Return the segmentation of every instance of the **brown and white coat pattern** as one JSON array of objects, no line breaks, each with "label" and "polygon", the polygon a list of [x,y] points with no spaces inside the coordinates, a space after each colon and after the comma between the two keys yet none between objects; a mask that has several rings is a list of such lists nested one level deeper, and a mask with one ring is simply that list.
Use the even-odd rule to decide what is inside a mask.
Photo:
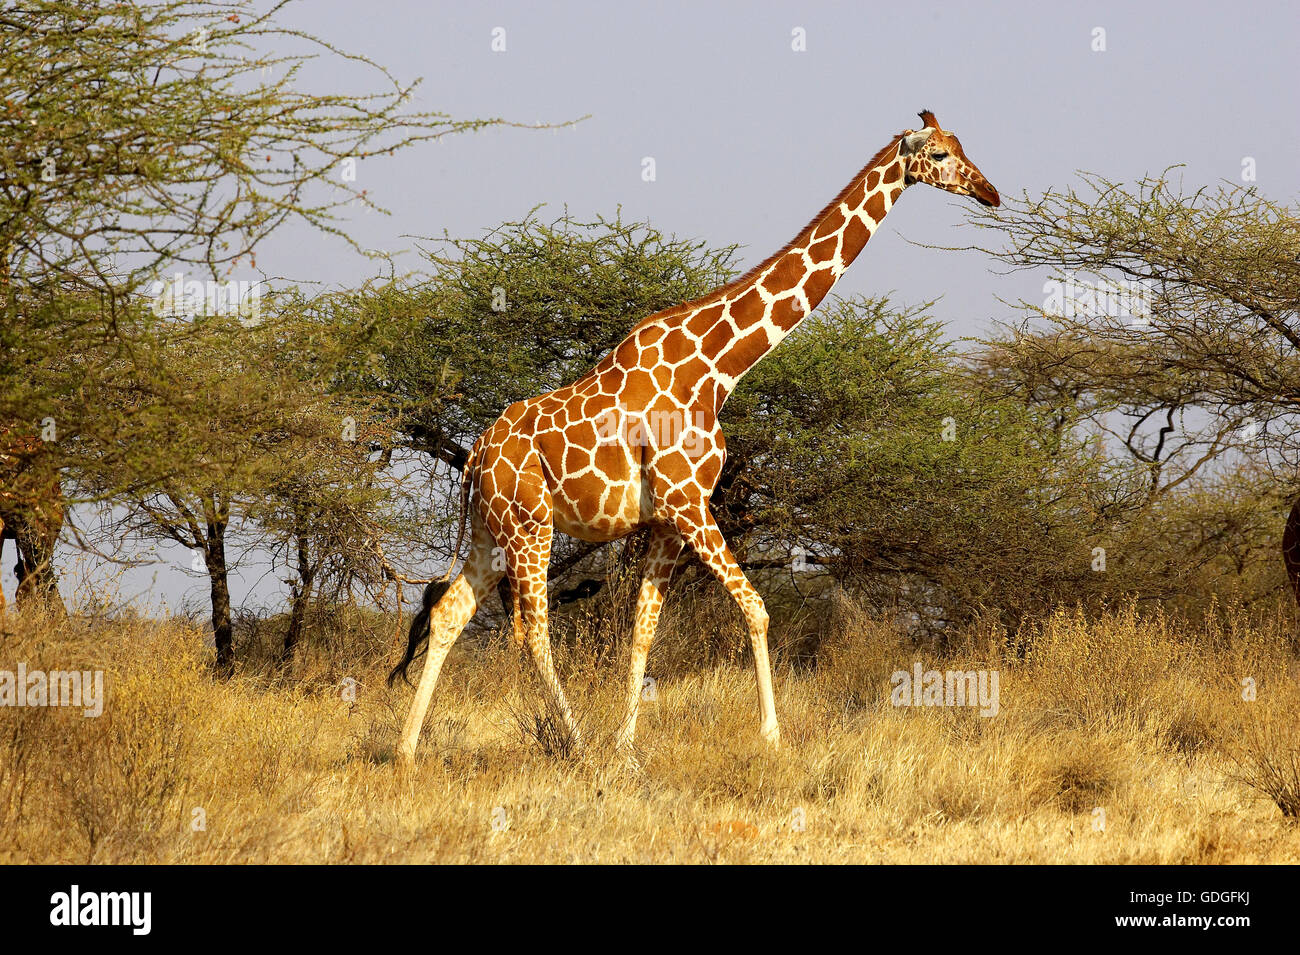
[{"label": "brown and white coat pattern", "polygon": [[[688,546],[730,592],[746,618],[752,645],[763,737],[776,746],[779,736],[766,639],[768,618],[762,599],[733,558],[710,510],[710,498],[725,461],[725,442],[717,420],[723,405],[744,374],[783,340],[821,301],[861,250],[907,186],[920,181],[997,206],[999,195],[964,154],[958,141],[926,110],[922,130],[899,133],[791,243],[744,276],[702,298],[647,317],[585,376],[567,387],[511,405],[473,446],[465,469],[473,543],[463,571],[428,614],[429,638],[424,668],[398,750],[399,760],[410,761],[446,652],[504,573],[515,594],[516,638],[531,651],[550,705],[576,739],[578,729],[554,669],[547,632],[547,569],[554,530],[591,541],[616,540],[648,525],[652,531],[638,599],[619,745],[626,750],[633,741],[646,661],[666,588],[681,551]],[[402,673],[417,649],[417,619]]]}]

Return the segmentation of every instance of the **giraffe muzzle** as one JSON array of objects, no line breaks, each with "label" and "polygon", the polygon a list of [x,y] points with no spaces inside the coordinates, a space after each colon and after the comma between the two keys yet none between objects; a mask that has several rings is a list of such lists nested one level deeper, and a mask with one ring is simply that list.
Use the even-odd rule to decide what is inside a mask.
[{"label": "giraffe muzzle", "polygon": [[987,207],[996,207],[1000,206],[1000,196],[996,189],[986,181],[972,183],[971,190],[971,194],[978,202]]}]

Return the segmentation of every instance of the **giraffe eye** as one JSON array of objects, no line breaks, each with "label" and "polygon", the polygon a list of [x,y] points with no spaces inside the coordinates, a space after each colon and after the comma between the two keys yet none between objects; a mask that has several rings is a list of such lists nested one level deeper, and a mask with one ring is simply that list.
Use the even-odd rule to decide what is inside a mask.
[{"label": "giraffe eye", "polygon": [[947,152],[938,152],[931,155],[932,160],[937,161],[942,161],[949,157]]}]

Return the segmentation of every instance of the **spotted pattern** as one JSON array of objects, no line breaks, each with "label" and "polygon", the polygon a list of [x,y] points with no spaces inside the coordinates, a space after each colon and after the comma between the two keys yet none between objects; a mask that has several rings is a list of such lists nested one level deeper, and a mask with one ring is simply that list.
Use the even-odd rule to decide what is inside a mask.
[{"label": "spotted pattern", "polygon": [[[611,541],[646,526],[653,528],[637,609],[620,744],[628,748],[633,739],[645,665],[666,588],[680,553],[688,547],[726,587],[744,614],[751,637],[763,736],[775,746],[780,740],[766,643],[768,616],[762,599],[737,565],[710,511],[710,500],[727,455],[717,416],[740,380],[814,309],[863,248],[908,184],[925,182],[958,194],[997,196],[952,137],[925,112],[926,129],[899,133],[788,245],[747,274],[704,297],[647,317],[584,377],[555,391],[510,405],[473,445],[465,472],[471,491],[473,547],[463,573],[434,609],[426,664],[398,754],[411,759],[443,657],[479,604],[505,573],[516,596],[516,637],[531,650],[550,703],[575,736],[578,730],[552,664],[547,633],[547,569],[554,530],[589,541]],[[496,547],[504,563],[487,558]]]}]

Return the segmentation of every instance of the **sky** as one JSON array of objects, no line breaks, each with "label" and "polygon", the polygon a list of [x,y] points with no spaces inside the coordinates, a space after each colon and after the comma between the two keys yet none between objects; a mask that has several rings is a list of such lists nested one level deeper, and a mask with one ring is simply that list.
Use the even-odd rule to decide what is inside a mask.
[{"label": "sky", "polygon": [[[783,246],[897,131],[921,125],[915,113],[930,108],[1006,200],[1078,183],[1080,169],[1127,182],[1180,163],[1188,186],[1242,181],[1243,161],[1253,159],[1258,190],[1273,200],[1294,203],[1300,183],[1300,140],[1296,120],[1300,17],[1288,3],[775,3],[448,3],[407,0],[304,0],[285,9],[280,20],[382,64],[402,81],[424,78],[411,107],[441,111],[460,119],[498,117],[521,123],[583,121],[555,131],[497,127],[358,162],[356,183],[393,214],[360,213],[342,225],[360,246],[394,254],[399,266],[415,268],[417,236],[475,236],[544,202],[543,214],[645,219],[668,234],[742,246],[739,266],[747,268]],[[980,254],[921,247],[970,245],[978,235],[965,220],[972,201],[920,186],[909,190],[835,289],[836,294],[888,294],[900,305],[937,300],[932,312],[956,336],[979,335],[1015,315],[1003,301],[1040,298],[1042,278],[1003,270]],[[158,565],[122,573],[91,566],[64,548],[64,592],[111,577],[123,598],[138,597],[151,608],[201,606],[207,584],[189,571],[190,554],[161,548]],[[337,239],[291,226],[259,250],[259,266],[274,274],[340,288],[375,274],[375,266]],[[335,61],[315,63],[301,79],[314,92],[374,89],[374,75]],[[254,559],[231,580],[234,601],[275,606],[285,588]],[[647,156],[654,159],[655,180],[641,176]],[[4,586],[12,588],[11,557],[5,557]]]}]

